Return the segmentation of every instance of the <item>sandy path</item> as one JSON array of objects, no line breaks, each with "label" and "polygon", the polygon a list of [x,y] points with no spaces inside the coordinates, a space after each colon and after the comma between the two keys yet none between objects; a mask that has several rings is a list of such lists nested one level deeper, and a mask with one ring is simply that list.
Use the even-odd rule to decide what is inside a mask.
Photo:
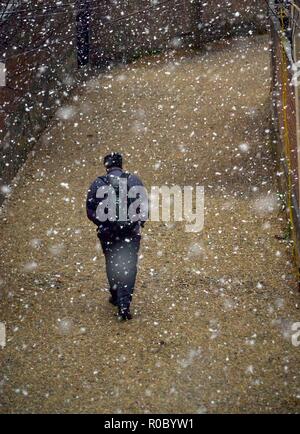
[{"label": "sandy path", "polygon": [[[291,266],[291,253],[287,244],[275,238],[284,233],[285,224],[275,205],[276,187],[268,137],[269,59],[267,37],[259,37],[216,44],[197,54],[183,53],[145,59],[88,81],[71,103],[71,119],[56,122],[46,133],[25,167],[0,224],[1,244],[1,321],[6,321],[8,341],[6,348],[1,351],[0,412],[268,412],[299,411],[300,388],[299,375],[300,349],[291,344],[291,323],[300,320],[299,301]],[[101,161],[106,152],[113,149],[124,152],[127,168],[138,172],[147,185],[204,185],[206,205],[205,228],[201,234],[187,234],[182,224],[149,223],[145,230],[134,307],[135,320],[122,324],[116,321],[113,307],[108,304],[103,260],[92,225],[85,217],[85,195],[90,182],[102,171]]]}]

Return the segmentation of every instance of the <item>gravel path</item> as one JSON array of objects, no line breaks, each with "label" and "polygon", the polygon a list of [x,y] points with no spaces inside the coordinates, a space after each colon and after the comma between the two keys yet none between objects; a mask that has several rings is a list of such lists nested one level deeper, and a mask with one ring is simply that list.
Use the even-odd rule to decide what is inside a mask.
[{"label": "gravel path", "polygon": [[[7,324],[7,346],[0,350],[1,365],[0,390],[0,412],[208,412],[298,412],[300,408],[300,386],[299,375],[300,347],[292,346],[290,325],[299,320],[299,296],[292,273],[290,247],[277,237],[284,235],[286,224],[276,202],[275,168],[270,151],[269,128],[269,57],[267,36],[211,44],[198,53],[180,52],[147,58],[90,79],[70,101],[70,107],[60,111],[22,170],[0,222],[1,250],[0,277],[1,310],[0,319]],[[205,185],[205,230],[199,234],[185,233],[183,223],[148,223],[145,229],[131,323],[119,323],[107,298],[104,263],[93,226],[85,217],[85,198],[88,185],[102,170],[101,158],[110,150],[123,151],[128,170],[136,170],[148,185]]]}]

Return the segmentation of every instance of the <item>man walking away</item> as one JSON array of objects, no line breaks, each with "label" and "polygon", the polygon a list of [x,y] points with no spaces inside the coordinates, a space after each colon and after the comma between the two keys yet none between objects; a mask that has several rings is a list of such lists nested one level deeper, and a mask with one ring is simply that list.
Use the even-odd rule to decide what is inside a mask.
[{"label": "man walking away", "polygon": [[[148,203],[144,202],[143,213],[140,206],[133,219],[128,218],[128,209],[132,203],[132,199],[128,199],[128,191],[133,187],[143,187],[141,180],[136,176],[122,170],[122,155],[118,153],[111,153],[104,158],[104,165],[106,169],[106,175],[98,177],[92,184],[88,192],[86,204],[87,216],[97,227],[97,234],[100,240],[103,252],[105,256],[107,277],[109,282],[111,297],[108,301],[119,308],[118,314],[120,319],[125,320],[131,320],[130,306],[136,278],[137,270],[138,254],[140,246],[141,234],[141,225],[143,228],[148,212]],[[122,180],[123,184],[126,179],[127,189],[125,196],[126,219],[121,219],[121,209],[124,203],[121,203],[121,193],[120,186]],[[115,211],[114,218],[111,218],[111,209],[112,203]],[[107,194],[103,196],[102,192],[107,192],[112,191],[113,195]],[[103,216],[103,208],[106,212],[104,220]]]}]

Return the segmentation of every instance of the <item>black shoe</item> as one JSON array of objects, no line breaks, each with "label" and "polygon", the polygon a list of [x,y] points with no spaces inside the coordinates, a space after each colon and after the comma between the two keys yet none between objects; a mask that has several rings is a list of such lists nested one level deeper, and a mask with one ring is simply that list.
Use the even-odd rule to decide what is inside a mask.
[{"label": "black shoe", "polygon": [[112,296],[110,296],[109,299],[109,303],[110,303],[115,306],[118,306],[116,298]]},{"label": "black shoe", "polygon": [[131,320],[132,318],[132,316],[130,312],[129,308],[119,308],[119,313],[118,315],[120,320],[126,321],[127,320]]}]

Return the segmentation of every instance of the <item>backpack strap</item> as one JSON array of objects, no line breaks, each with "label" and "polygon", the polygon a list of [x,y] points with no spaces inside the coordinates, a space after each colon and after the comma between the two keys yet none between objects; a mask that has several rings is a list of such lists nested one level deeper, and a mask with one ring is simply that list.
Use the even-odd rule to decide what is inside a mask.
[{"label": "backpack strap", "polygon": [[101,179],[106,185],[110,185],[109,180],[108,182],[108,177],[104,175],[104,176],[97,177],[99,178],[97,179]]}]

